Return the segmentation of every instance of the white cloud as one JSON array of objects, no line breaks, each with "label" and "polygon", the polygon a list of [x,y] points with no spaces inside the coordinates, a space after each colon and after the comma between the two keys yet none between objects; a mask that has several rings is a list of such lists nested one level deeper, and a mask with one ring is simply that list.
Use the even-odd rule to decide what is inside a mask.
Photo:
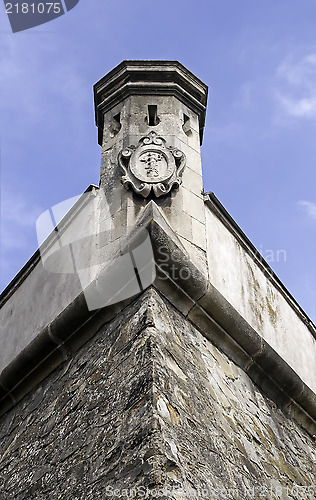
[{"label": "white cloud", "polygon": [[316,220],[316,203],[311,202],[303,200],[301,200],[297,202],[298,206],[311,218]]},{"label": "white cloud", "polygon": [[282,114],[292,118],[314,120],[316,119],[316,52],[311,52],[297,60],[292,56],[287,57],[278,67],[276,71],[277,83],[277,87],[275,90],[275,96]]},{"label": "white cloud", "polygon": [[277,97],[280,104],[285,112],[289,115],[293,117],[302,118],[307,118],[312,119],[316,118],[316,94],[309,97],[298,99],[283,96],[279,94]]},{"label": "white cloud", "polygon": [[286,58],[278,67],[276,72],[278,77],[283,79],[291,85],[296,86],[302,86],[308,88],[315,89],[316,65],[316,53],[311,53],[306,55],[299,60],[295,62],[293,56]]}]

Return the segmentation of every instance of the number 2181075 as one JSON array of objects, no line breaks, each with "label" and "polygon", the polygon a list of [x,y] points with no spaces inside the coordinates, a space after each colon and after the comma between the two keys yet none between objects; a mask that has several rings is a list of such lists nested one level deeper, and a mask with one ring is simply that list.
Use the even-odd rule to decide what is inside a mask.
[{"label": "number 2181075", "polygon": [[42,3],[34,4],[36,3],[29,4],[25,2],[21,4],[15,3],[6,3],[5,5],[7,14],[47,14],[51,13],[58,14],[61,12],[61,6],[60,2],[50,3]]}]

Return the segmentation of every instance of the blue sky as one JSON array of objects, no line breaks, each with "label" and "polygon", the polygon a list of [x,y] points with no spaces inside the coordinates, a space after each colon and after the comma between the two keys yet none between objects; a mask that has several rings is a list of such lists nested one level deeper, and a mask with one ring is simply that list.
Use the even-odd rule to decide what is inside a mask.
[{"label": "blue sky", "polygon": [[24,32],[12,34],[3,3],[0,7],[0,128],[1,162],[1,266],[0,289],[4,288],[37,248],[35,221],[42,212],[53,205],[83,192],[90,183],[98,184],[101,149],[97,143],[97,130],[95,126],[92,88],[93,84],[123,59],[177,59],[209,85],[209,99],[202,155],[205,190],[214,192],[311,318],[316,320],[316,191],[316,4],[314,0],[297,1],[211,0],[150,2],[142,0],[80,0],[79,4],[67,14],[51,22]]}]

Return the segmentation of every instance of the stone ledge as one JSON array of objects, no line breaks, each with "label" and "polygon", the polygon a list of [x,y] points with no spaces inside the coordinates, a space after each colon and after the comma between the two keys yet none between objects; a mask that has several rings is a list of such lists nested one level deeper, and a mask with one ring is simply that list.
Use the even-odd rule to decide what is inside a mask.
[{"label": "stone ledge", "polygon": [[[156,213],[156,220],[152,220],[148,228],[154,249],[159,247],[161,240],[170,250],[169,268],[172,270],[174,249],[177,246],[177,264],[178,268],[185,266],[190,270],[190,280],[180,279],[175,280],[164,270],[160,268],[159,261],[155,254],[158,271],[154,286],[208,338],[244,370],[260,388],[284,410],[288,415],[292,416],[312,434],[316,435],[316,395],[301,379],[298,375],[247,322],[207,279],[189,260],[185,252],[178,246],[174,235],[163,230]],[[218,333],[209,337],[209,331]],[[187,305],[183,309],[183,296]],[[187,309],[191,301],[192,307]]]},{"label": "stone ledge", "polygon": [[52,372],[90,339],[91,339],[102,325],[110,321],[134,300],[132,298],[96,311],[88,311],[83,292],[57,316],[55,320],[42,330],[37,336],[0,374],[0,416],[5,413]]},{"label": "stone ledge", "polygon": [[[0,294],[0,308],[5,304],[20,286],[27,278],[36,266],[41,260],[41,256],[40,249],[37,249],[34,253],[26,263],[6,287]],[[58,226],[69,225],[73,219],[76,215],[77,211],[85,201],[82,197],[86,193],[90,192],[94,190],[99,190],[99,187],[94,184],[90,184],[70,210],[68,211],[63,220],[59,222]],[[43,243],[49,245],[54,238],[54,234],[52,232]]]},{"label": "stone ledge", "polygon": [[316,338],[316,326],[295,299],[260,253],[251,242],[242,230],[223,206],[214,193],[210,192],[204,194],[204,200],[207,206],[234,237],[245,251],[249,254],[257,266],[273,285],[278,292],[282,295],[289,305],[295,312],[299,318],[306,326],[314,337]]},{"label": "stone ledge", "polygon": [[112,70],[94,85],[94,92],[96,124],[99,130],[99,144],[102,145],[104,113],[115,106],[125,98],[131,95],[144,95],[148,94],[165,95],[175,95],[187,106],[198,114],[199,118],[200,136],[200,141],[202,144],[205,119],[208,87],[178,61],[167,61],[151,60],[137,61],[131,60],[121,62],[117,67]]},{"label": "stone ledge", "polygon": [[[154,202],[149,203],[127,241],[125,251],[133,246],[145,230],[149,232],[153,248],[157,273],[153,286],[164,296],[211,341],[243,369],[261,389],[283,409],[285,413],[294,418],[312,435],[316,435],[316,396],[289,365],[279,356],[208,281],[206,277],[190,262],[185,250]],[[0,376],[0,387],[1,415],[7,411],[19,400],[97,332],[101,325],[109,321],[134,299],[132,298],[117,304],[92,312],[88,310],[83,292],[3,370]],[[172,274],[175,265],[177,269],[186,267],[189,272],[189,280],[179,275],[175,280]],[[168,260],[161,262],[159,250],[162,245],[168,248]]]}]

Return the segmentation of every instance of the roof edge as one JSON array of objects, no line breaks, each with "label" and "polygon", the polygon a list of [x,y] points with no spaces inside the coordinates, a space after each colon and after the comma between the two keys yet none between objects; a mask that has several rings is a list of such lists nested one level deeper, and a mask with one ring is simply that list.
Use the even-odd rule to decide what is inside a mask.
[{"label": "roof edge", "polygon": [[[312,435],[316,435],[316,394],[303,382],[300,377],[260,335],[247,322],[195,266],[188,258],[178,239],[154,203],[150,203],[141,218],[141,225],[135,228],[127,244],[129,249],[145,229],[149,232],[154,252],[156,271],[155,281],[146,288],[154,287],[188,320],[192,322],[203,334],[243,369],[250,377],[284,412],[297,421]],[[83,291],[76,299],[47,326],[40,333],[0,374],[0,396],[2,409],[0,414],[4,414],[18,401],[90,338],[94,335],[100,326],[111,319],[135,298],[92,312],[88,310]],[[190,280],[179,278],[176,282],[173,278],[174,266],[180,267],[185,265],[190,268]],[[161,256],[159,250],[162,244],[168,249],[169,257],[168,261],[160,262]]]},{"label": "roof edge", "polygon": [[206,204],[244,248],[268,279],[272,282],[275,287],[282,295],[287,302],[289,304],[312,334],[315,339],[316,337],[316,326],[315,324],[293,296],[270,266],[239,226],[222,204],[213,192],[204,193],[204,200]]}]

